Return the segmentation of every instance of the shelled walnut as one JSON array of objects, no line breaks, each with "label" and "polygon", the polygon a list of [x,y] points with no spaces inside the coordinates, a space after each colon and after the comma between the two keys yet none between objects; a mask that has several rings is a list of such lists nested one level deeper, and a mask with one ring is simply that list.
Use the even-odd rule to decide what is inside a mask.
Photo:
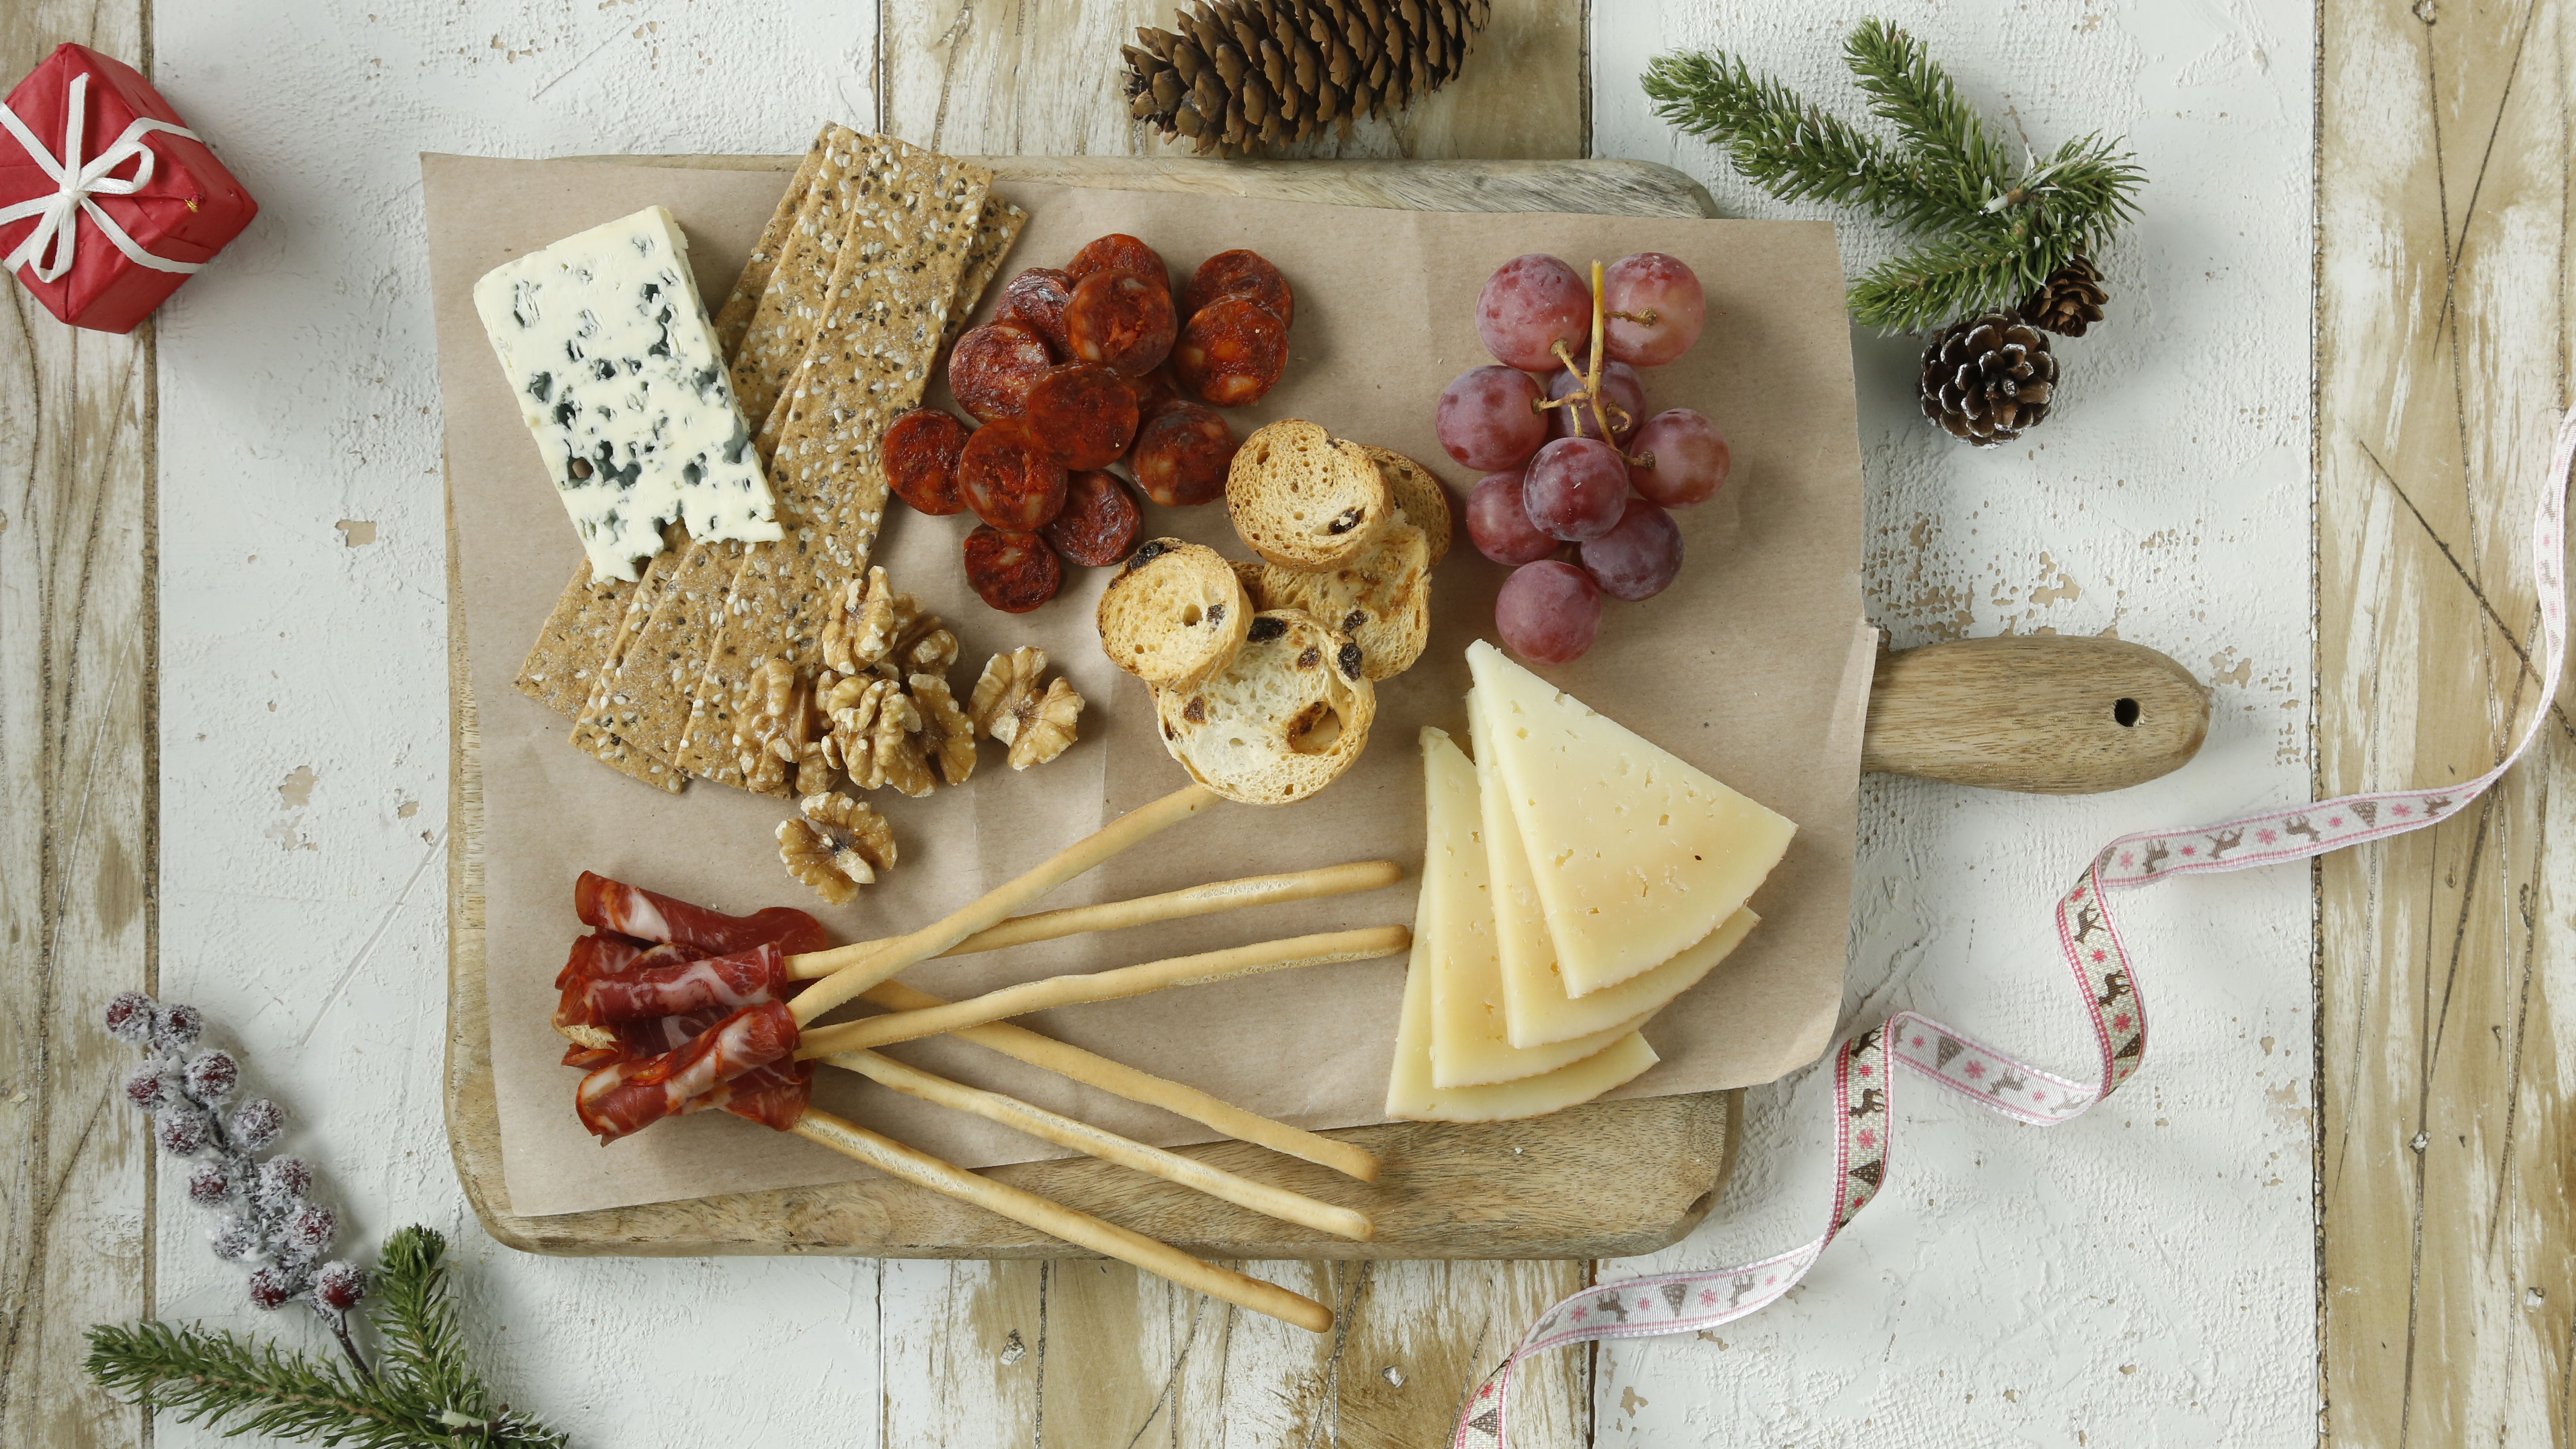
[{"label": "shelled walnut", "polygon": [[814,681],[801,676],[787,660],[773,657],[756,664],[733,702],[734,744],[746,788],[757,793],[783,794],[818,790],[827,784],[832,765],[823,746],[824,720],[816,706]]},{"label": "shelled walnut", "polygon": [[801,816],[780,822],[776,832],[782,860],[793,877],[814,889],[828,904],[845,905],[896,861],[897,851],[890,825],[873,807],[840,794],[816,793],[800,801]]},{"label": "shelled walnut", "polygon": [[1040,689],[1047,662],[1046,652],[1030,645],[991,658],[971,694],[970,719],[978,730],[1008,747],[1008,761],[1015,771],[1056,758],[1075,741],[1083,700],[1060,675]]},{"label": "shelled walnut", "polygon": [[825,663],[842,674],[858,674],[887,658],[924,617],[933,629],[937,627],[935,616],[926,616],[914,595],[894,593],[881,566],[870,568],[865,577],[848,580],[826,617],[820,641]]},{"label": "shelled walnut", "polygon": [[[917,673],[910,676],[908,683],[912,699],[921,716],[921,747],[945,784],[961,785],[971,777],[977,762],[976,730],[973,721],[959,705],[947,680],[940,673]],[[953,655],[954,639],[949,646]]]}]

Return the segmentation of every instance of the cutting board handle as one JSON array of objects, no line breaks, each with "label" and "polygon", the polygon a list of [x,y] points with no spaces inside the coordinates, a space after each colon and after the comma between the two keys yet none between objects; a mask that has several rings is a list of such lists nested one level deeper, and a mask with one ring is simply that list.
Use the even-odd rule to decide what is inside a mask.
[{"label": "cutting board handle", "polygon": [[1959,640],[1882,654],[1876,664],[1862,753],[1862,769],[2019,792],[2065,794],[2113,791],[2156,779],[2190,761],[2205,740],[2210,710],[2207,692],[2187,670],[2166,655],[2137,644],[2106,638],[2042,635]]}]

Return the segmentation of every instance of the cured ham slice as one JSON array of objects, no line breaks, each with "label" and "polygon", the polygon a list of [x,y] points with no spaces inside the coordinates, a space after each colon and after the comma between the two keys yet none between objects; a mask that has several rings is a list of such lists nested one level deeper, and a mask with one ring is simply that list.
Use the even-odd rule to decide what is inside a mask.
[{"label": "cured ham slice", "polygon": [[711,1010],[728,1011],[790,997],[803,983],[787,979],[784,954],[775,943],[765,943],[744,951],[648,967],[619,974],[592,976],[575,981],[564,989],[556,1020],[561,1024],[613,1026],[661,1017],[690,1015]]},{"label": "cured ham slice", "polygon": [[673,1051],[638,1060],[620,1060],[600,1067],[585,1076],[576,1091],[576,1109],[584,1126],[605,1144],[687,1109],[687,1103],[759,1068],[788,1062],[798,1044],[799,1030],[785,1003],[773,1001],[740,1009]]},{"label": "cured ham slice", "polygon": [[632,968],[637,959],[653,944],[606,930],[576,938],[566,963],[554,983],[559,990],[589,976],[612,975]]},{"label": "cured ham slice", "polygon": [[808,913],[788,907],[770,907],[745,918],[732,916],[584,871],[576,883],[575,902],[578,919],[595,928],[651,942],[668,943],[690,949],[694,955],[718,955],[741,951],[763,943],[776,943],[787,955],[822,949],[827,941],[819,924]]}]

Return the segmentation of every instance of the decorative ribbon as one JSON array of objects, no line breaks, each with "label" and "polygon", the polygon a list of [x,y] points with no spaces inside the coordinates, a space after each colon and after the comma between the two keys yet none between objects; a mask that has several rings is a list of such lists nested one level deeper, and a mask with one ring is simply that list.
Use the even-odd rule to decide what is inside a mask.
[{"label": "decorative ribbon", "polygon": [[2078,1117],[2125,1084],[2144,1059],[2146,1019],[2133,959],[2113,923],[2110,895],[2190,874],[2238,870],[2291,862],[2422,828],[2458,813],[2510,770],[2544,727],[2565,666],[2566,632],[2562,541],[2571,458],[2576,458],[2576,409],[2564,416],[2532,531],[2532,566],[2542,618],[2541,689],[2533,720],[2500,765],[2462,786],[2363,794],[2275,809],[2208,826],[2124,835],[2100,850],[2055,908],[2056,940],[2095,1033],[2100,1059],[2098,1078],[2088,1082],[2048,1072],[1916,1012],[1904,1011],[1845,1040],[1833,1062],[1836,1150],[1831,1211],[1823,1234],[1802,1246],[1756,1263],[1604,1283],[1553,1304],[1470,1398],[1452,1439],[1452,1449],[1500,1449],[1505,1440],[1511,1369],[1532,1354],[1572,1344],[1707,1330],[1753,1314],[1787,1293],[1882,1186],[1888,1166],[1895,1068],[1902,1067],[1978,1104],[2030,1125],[2051,1127]]},{"label": "decorative ribbon", "polygon": [[[157,131],[200,140],[192,130],[169,122],[138,117],[97,157],[82,163],[88,73],[75,75],[67,88],[64,149],[59,157],[49,153],[23,119],[4,103],[0,103],[0,124],[57,185],[55,193],[0,208],[0,225],[31,216],[37,218],[35,228],[0,265],[13,272],[33,262],[35,279],[50,283],[65,275],[74,262],[78,219],[83,214],[127,257],[139,265],[166,272],[193,273],[203,264],[164,259],[144,250],[91,199],[92,195],[127,196],[150,182],[157,159],[143,138]],[[113,178],[110,173],[130,160],[138,163],[130,179]]]}]

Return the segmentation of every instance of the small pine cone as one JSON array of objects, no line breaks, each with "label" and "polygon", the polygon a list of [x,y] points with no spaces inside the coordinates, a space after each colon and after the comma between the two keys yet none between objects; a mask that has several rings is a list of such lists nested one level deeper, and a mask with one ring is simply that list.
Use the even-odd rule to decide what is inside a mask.
[{"label": "small pine cone", "polygon": [[1961,320],[1936,335],[1923,355],[1920,400],[1925,415],[1954,436],[1983,448],[2012,441],[2047,416],[2059,372],[2045,334],[2009,313],[1996,312]]},{"label": "small pine cone", "polygon": [[330,1310],[344,1313],[355,1309],[367,1294],[368,1276],[364,1271],[349,1263],[335,1261],[322,1266],[314,1276],[312,1290],[317,1301]]},{"label": "small pine cone", "polygon": [[217,1257],[226,1261],[241,1262],[256,1257],[264,1251],[265,1237],[260,1221],[254,1214],[244,1213],[227,1219],[209,1231],[210,1246]]},{"label": "small pine cone", "polygon": [[281,1218],[301,1204],[312,1183],[312,1169],[303,1161],[295,1156],[281,1155],[269,1159],[259,1165],[254,1200],[262,1211]]},{"label": "small pine cone", "polygon": [[218,1049],[201,1054],[189,1061],[185,1070],[185,1084],[188,1095],[203,1105],[216,1105],[229,1098],[238,1085],[239,1071],[237,1061],[229,1054]]},{"label": "small pine cone", "polygon": [[257,1308],[273,1311],[290,1302],[303,1285],[300,1273],[279,1265],[263,1265],[251,1273],[247,1283],[248,1297]]},{"label": "small pine cone", "polygon": [[235,1146],[244,1152],[257,1152],[267,1147],[281,1135],[285,1124],[285,1114],[273,1101],[262,1098],[244,1101],[229,1113],[227,1127]]},{"label": "small pine cone", "polygon": [[196,1008],[182,1004],[165,1007],[158,1013],[151,1039],[153,1046],[158,1050],[175,1055],[194,1045],[203,1033],[204,1017]]},{"label": "small pine cone", "polygon": [[218,1158],[198,1162],[190,1172],[186,1186],[189,1199],[199,1207],[212,1208],[233,1201],[239,1194],[240,1186],[227,1160]]},{"label": "small pine cone", "polygon": [[289,1255],[300,1260],[310,1260],[328,1251],[336,1239],[336,1213],[327,1205],[307,1202],[287,1219],[281,1236],[282,1245]]},{"label": "small pine cone", "polygon": [[105,1025],[112,1035],[133,1045],[141,1046],[149,1042],[155,1018],[155,1003],[151,997],[140,992],[126,990],[112,999],[104,1014]]},{"label": "small pine cone", "polygon": [[2018,306],[2021,317],[2036,327],[2071,337],[2084,337],[2090,325],[2102,321],[2108,294],[2094,265],[2082,253],[2075,253]]},{"label": "small pine cone", "polygon": [[126,1079],[123,1090],[129,1102],[146,1113],[157,1113],[165,1109],[179,1095],[174,1091],[169,1072],[162,1063],[149,1062],[134,1070]]},{"label": "small pine cone", "polygon": [[212,1121],[203,1110],[181,1100],[173,1100],[157,1117],[157,1138],[163,1150],[173,1156],[186,1157],[204,1149],[210,1140]]}]

